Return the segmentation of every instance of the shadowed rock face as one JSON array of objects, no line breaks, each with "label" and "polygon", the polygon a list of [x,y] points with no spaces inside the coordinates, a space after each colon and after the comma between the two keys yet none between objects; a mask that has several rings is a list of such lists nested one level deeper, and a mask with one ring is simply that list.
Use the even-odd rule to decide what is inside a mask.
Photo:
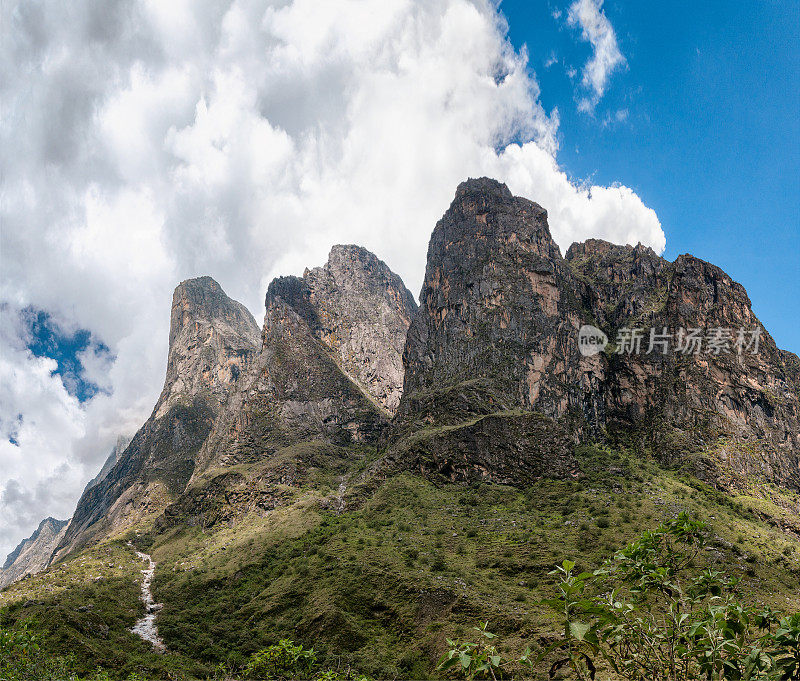
[{"label": "shadowed rock face", "polygon": [[506,186],[485,178],[460,184],[450,208],[436,226],[431,239],[420,307],[409,331],[404,358],[406,367],[404,401],[416,393],[479,378],[515,407],[538,410],[554,418],[563,415],[577,396],[571,394],[586,363],[578,352],[575,338],[581,319],[572,274],[551,237],[544,208],[528,200],[512,196]]},{"label": "shadowed rock face", "polygon": [[182,282],[174,290],[171,317],[168,362],[164,387],[152,414],[104,478],[86,490],[79,501],[74,515],[54,555],[58,558],[98,537],[113,533],[158,513],[183,490],[194,469],[194,459],[204,442],[230,388],[259,349],[259,328],[246,308],[226,295],[217,282],[207,276]]},{"label": "shadowed rock face", "polygon": [[400,279],[388,266],[367,250],[354,245],[335,245],[325,266],[306,270],[303,277],[282,277],[273,281],[267,294],[267,307],[279,297],[304,320],[316,338],[326,346],[341,369],[389,414],[395,414],[403,388],[403,372],[402,355],[408,328],[417,306],[411,294]]},{"label": "shadowed rock face", "polygon": [[303,441],[318,441],[338,445],[375,443],[386,425],[388,416],[399,401],[402,384],[402,346],[416,304],[400,279],[385,264],[363,248],[352,246],[334,246],[325,267],[306,270],[302,278],[292,276],[276,278],[268,288],[261,349],[230,395],[212,433],[197,458],[193,483],[211,469],[262,460],[280,449]]},{"label": "shadowed rock face", "polygon": [[342,445],[375,441],[386,421],[374,403],[340,369],[329,353],[329,349],[316,338],[303,318],[281,298],[275,295],[269,297],[262,337],[262,348],[232,392],[214,427],[213,432],[197,458],[195,479],[210,468],[223,467],[263,459],[283,447],[299,442],[320,440]]},{"label": "shadowed rock face", "polygon": [[93,479],[89,481],[84,489],[84,493],[89,489],[104,479],[113,468],[123,453],[127,448],[131,441],[131,437],[118,436],[117,440],[109,455],[97,475]]},{"label": "shadowed rock face", "polygon": [[708,448],[709,443],[724,435],[728,440],[716,452],[741,475],[762,474],[768,479],[800,489],[800,382],[797,375],[798,359],[791,353],[780,351],[752,311],[746,291],[719,268],[687,254],[671,263],[657,256],[649,249],[614,246],[594,240],[570,247],[566,258],[579,280],[581,301],[613,342],[620,328],[646,328],[643,350],[649,345],[649,329],[672,332],[682,329],[700,328],[703,338],[714,334],[716,329],[731,329],[731,347],[740,328],[760,331],[758,352],[721,352],[717,354],[652,353],[603,355],[605,416],[604,423],[610,429],[643,429],[667,457]]},{"label": "shadowed rock face", "polygon": [[[546,210],[531,201],[512,196],[506,186],[485,178],[459,184],[454,200],[432,233],[419,309],[410,326],[404,354],[405,372],[404,390],[395,430],[407,436],[392,451],[391,459],[407,458],[408,465],[425,471],[435,468],[448,478],[523,482],[544,475],[562,475],[571,469],[572,435],[554,421],[578,406],[582,376],[590,376],[597,359],[580,357],[575,339],[582,320],[572,275],[550,235]],[[508,414],[515,410],[538,411],[547,418],[534,421],[524,414],[499,419],[491,414]],[[415,431],[432,434],[421,438],[410,434]]]},{"label": "shadowed rock face", "polygon": [[[740,473],[761,473],[771,480],[800,489],[800,461],[797,358],[777,349],[752,312],[746,291],[718,268],[686,254],[671,264],[644,246],[617,246],[596,239],[572,246],[564,259],[549,234],[546,212],[534,202],[512,196],[504,185],[485,178],[461,183],[451,206],[436,226],[431,239],[420,307],[409,330],[405,353],[405,388],[394,432],[407,435],[416,428],[447,427],[497,411],[537,411],[570,426],[573,437],[586,438],[624,433],[644,440],[667,457],[705,450],[711,441],[724,448],[720,455]],[[761,328],[759,354],[646,354],[650,328],[663,329],[700,328],[705,336],[717,328]],[[585,358],[578,352],[577,331],[584,322],[598,326],[613,340],[621,327],[647,329],[642,354],[603,353]],[[496,461],[496,450],[514,450],[501,436],[493,442],[467,439],[475,444],[471,461],[478,476],[491,478],[493,466],[503,468],[507,480],[509,466]],[[543,459],[531,470],[518,469],[518,477],[525,480],[533,471],[564,470],[565,458],[556,456],[550,463]],[[442,403],[457,405],[457,418],[447,413]],[[461,437],[456,427],[446,437]]]},{"label": "shadowed rock face", "polygon": [[203,277],[182,282],[173,295],[168,362],[164,387],[151,416],[104,478],[87,488],[57,552],[57,558],[89,542],[161,513],[183,493],[189,480],[214,467],[258,460],[285,446],[304,441],[320,441],[340,445],[375,441],[386,424],[385,414],[396,406],[402,384],[402,347],[415,305],[403,282],[372,254],[356,246],[335,246],[325,267],[307,271],[303,279],[288,277],[274,281],[269,290],[263,333],[244,306],[230,299],[212,278]]},{"label": "shadowed rock face", "polygon": [[54,549],[58,544],[66,529],[69,520],[62,521],[49,517],[42,521],[35,532],[28,538],[24,540],[11,552],[0,570],[0,589],[29,574],[35,574],[47,567]]}]

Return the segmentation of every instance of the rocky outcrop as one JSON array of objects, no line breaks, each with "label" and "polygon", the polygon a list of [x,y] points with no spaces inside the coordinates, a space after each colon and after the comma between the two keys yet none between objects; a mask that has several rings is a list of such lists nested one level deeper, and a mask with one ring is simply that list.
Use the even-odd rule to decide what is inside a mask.
[{"label": "rocky outcrop", "polygon": [[54,555],[56,559],[98,537],[109,536],[135,524],[156,516],[181,493],[194,470],[194,460],[209,434],[227,394],[259,349],[260,334],[257,324],[246,308],[226,295],[217,282],[207,276],[182,282],[175,289],[172,306],[167,370],[164,387],[152,414],[104,478],[86,490],[79,501],[74,515]]},{"label": "rocky outcrop", "polygon": [[[585,307],[613,342],[623,329],[643,329],[641,351],[603,353],[605,427],[626,433],[632,429],[644,433],[667,458],[683,457],[690,452],[708,452],[743,475],[759,474],[774,482],[800,489],[800,383],[792,369],[797,357],[779,349],[752,311],[747,291],[719,268],[690,255],[680,255],[672,264],[642,247],[619,247],[595,240],[571,246],[566,259],[580,281],[580,294]],[[684,329],[683,346],[691,329],[701,341],[699,352],[682,352],[680,335]],[[668,335],[670,344],[666,354],[659,345],[650,352],[650,332]],[[758,334],[758,347],[735,347],[742,329],[745,343],[752,341],[752,333]],[[718,351],[709,348],[709,341],[719,336]]]},{"label": "rocky outcrop", "polygon": [[59,520],[49,517],[41,522],[35,532],[28,538],[24,540],[9,554],[0,571],[0,589],[26,576],[40,572],[48,566],[52,554],[65,532],[70,520]]},{"label": "rocky outcrop", "polygon": [[226,399],[230,386],[238,379],[248,360],[259,348],[260,329],[249,311],[240,303],[229,298],[216,281],[208,276],[183,281],[175,290],[173,297],[170,329],[168,362],[164,387],[154,412],[157,418],[166,414],[170,408],[184,400],[204,397],[215,410]]},{"label": "rocky outcrop", "polygon": [[194,480],[210,469],[261,460],[282,448],[298,442],[319,440],[340,445],[375,442],[386,422],[380,409],[341,369],[331,356],[330,349],[315,336],[306,320],[271,286],[268,295],[261,350],[229,398],[207,442],[198,456]]},{"label": "rocky outcrop", "polygon": [[322,267],[306,269],[302,277],[281,277],[271,283],[267,296],[267,307],[278,297],[292,308],[306,323],[316,338],[324,344],[344,373],[374,399],[379,406],[391,415],[396,411],[403,388],[403,370],[402,355],[408,328],[417,306],[411,294],[397,275],[384,263],[366,249],[351,245],[336,245],[331,249],[327,263]]},{"label": "rocky outcrop", "polygon": [[[439,472],[458,469],[458,478],[480,477],[504,483],[515,478],[520,482],[545,474],[559,474],[572,469],[570,437],[554,423],[578,405],[582,378],[590,381],[596,360],[580,356],[575,339],[582,320],[571,272],[550,235],[545,209],[529,200],[512,196],[506,185],[484,178],[460,184],[453,202],[432,233],[419,309],[411,324],[404,353],[405,383],[396,428],[406,435],[419,428],[446,428],[427,442],[427,457],[414,447],[413,461],[440,461]],[[541,456],[529,447],[545,429],[528,418],[509,420],[487,419],[489,414],[508,414],[511,410],[535,411],[547,417],[558,443]],[[406,441],[392,450],[408,449]],[[531,452],[527,461],[520,447]],[[455,416],[446,405],[455,406]],[[447,453],[445,464],[440,453]]]},{"label": "rocky outcrop", "polygon": [[[451,206],[433,230],[419,309],[409,330],[405,353],[405,387],[394,432],[401,441],[418,428],[447,427],[447,438],[464,436],[452,427],[490,414],[518,410],[541,413],[562,424],[575,440],[622,435],[628,442],[637,441],[667,458],[712,454],[743,474],[758,473],[771,481],[800,489],[799,394],[795,356],[778,350],[755,316],[744,288],[716,267],[686,254],[669,263],[644,246],[617,246],[596,239],[572,246],[564,259],[550,236],[545,209],[530,201],[513,196],[503,184],[484,178],[461,183]],[[758,352],[737,352],[731,336],[727,352],[680,353],[672,350],[648,352],[650,330],[677,336],[681,329],[695,329],[706,340],[722,329],[741,329],[762,334]],[[641,328],[641,350],[629,353],[612,344],[602,353],[583,356],[578,345],[578,330],[585,324],[597,325],[613,341],[621,329]],[[513,462],[513,448],[499,440],[468,438],[460,456],[472,449],[471,464],[477,474],[502,468],[504,481]],[[563,455],[533,467],[544,472],[571,468]],[[508,462],[496,461],[496,450],[510,452]],[[438,451],[453,449],[436,441]],[[519,468],[520,481],[531,475]]]},{"label": "rocky outcrop", "polygon": [[538,410],[554,418],[564,414],[570,406],[570,389],[582,367],[574,338],[582,320],[571,274],[549,232],[546,210],[529,200],[512,196],[506,186],[485,178],[460,184],[453,203],[435,228],[429,246],[427,267],[420,300],[420,308],[410,327],[404,356],[405,368],[404,401],[418,392],[454,385],[467,380],[482,379],[501,397],[518,407]]}]

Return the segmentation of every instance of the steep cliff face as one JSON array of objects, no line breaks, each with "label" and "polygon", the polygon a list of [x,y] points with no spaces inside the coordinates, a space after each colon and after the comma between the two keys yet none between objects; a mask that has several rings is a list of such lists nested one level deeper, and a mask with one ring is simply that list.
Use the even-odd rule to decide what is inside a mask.
[{"label": "steep cliff face", "polygon": [[[642,329],[641,351],[603,354],[606,427],[645,430],[666,455],[681,456],[688,451],[709,451],[743,475],[762,474],[770,480],[800,488],[800,409],[800,383],[791,367],[796,366],[796,357],[779,349],[753,313],[746,290],[717,267],[687,254],[679,256],[672,264],[647,249],[615,246],[595,240],[570,247],[566,258],[581,283],[580,294],[587,311],[613,341],[622,329]],[[669,352],[657,346],[649,353],[651,331],[669,336]],[[699,340],[698,352],[686,352],[686,340],[692,329]],[[716,351],[708,343],[718,337]],[[757,350],[751,336],[758,334]]]},{"label": "steep cliff face", "polygon": [[[433,231],[419,309],[398,277],[370,252],[356,246],[334,246],[325,266],[274,280],[267,291],[264,327],[261,331],[244,307],[227,297],[216,282],[206,277],[181,283],[173,298],[168,366],[164,388],[152,415],[104,478],[86,490],[55,555],[155,516],[172,504],[172,519],[202,513],[215,480],[234,465],[256,466],[264,488],[257,493],[263,508],[270,508],[285,494],[273,481],[302,479],[302,468],[322,459],[341,462],[364,445],[388,444],[384,460],[371,469],[377,478],[402,467],[460,482],[478,479],[525,484],[542,476],[578,476],[573,453],[576,442],[615,437],[651,449],[666,459],[697,460],[697,470],[710,480],[731,485],[730,475],[756,475],[800,490],[800,363],[794,355],[779,350],[753,314],[745,290],[718,268],[687,255],[670,263],[643,246],[616,246],[596,239],[572,246],[564,258],[550,236],[546,210],[529,200],[513,196],[503,184],[484,178],[460,184],[453,202]],[[710,353],[647,352],[649,331],[695,329],[706,338],[719,328],[760,330],[759,351]],[[613,344],[597,354],[582,354],[577,335],[584,324],[599,326],[613,342],[624,328],[642,328],[641,350],[621,353]]]},{"label": "steep cliff face", "polygon": [[24,540],[9,554],[0,571],[0,589],[30,574],[35,574],[46,568],[50,561],[51,556],[66,530],[68,520],[59,520],[49,517],[42,521],[35,532],[28,538]]},{"label": "steep cliff face", "polygon": [[[434,467],[446,477],[491,479],[500,482],[531,480],[542,475],[560,475],[572,469],[569,431],[555,423],[577,407],[582,376],[591,376],[597,358],[582,358],[574,341],[582,319],[572,274],[549,233],[546,210],[529,200],[512,196],[506,185],[484,178],[461,183],[447,212],[437,224],[431,238],[419,309],[409,329],[404,355],[405,371],[404,391],[395,430],[409,437],[393,448],[390,458],[401,459],[411,453],[410,465],[425,470]],[[532,410],[542,413],[546,421],[529,418]],[[433,435],[420,439],[420,433]]]},{"label": "steep cliff face", "polygon": [[278,295],[269,295],[267,301],[261,349],[229,398],[214,427],[213,432],[197,458],[195,480],[211,468],[225,467],[241,463],[251,463],[267,457],[283,447],[299,442],[321,440],[341,445],[375,441],[385,421],[378,407],[340,369],[325,346],[315,337],[305,320]]},{"label": "steep cliff face", "polygon": [[208,276],[183,281],[175,290],[173,297],[170,329],[168,362],[164,387],[154,412],[157,418],[166,414],[170,408],[184,400],[202,396],[215,410],[226,398],[231,384],[237,380],[249,359],[259,348],[260,329],[249,311],[240,303],[229,298],[216,281]]},{"label": "steep cliff face", "polygon": [[119,436],[115,444],[97,475],[91,480],[87,484],[84,490],[84,494],[89,489],[100,482],[105,479],[116,464],[123,453],[127,448],[131,441],[131,437]]},{"label": "steep cliff face", "polygon": [[[717,463],[744,475],[758,473],[775,482],[800,489],[799,396],[795,356],[778,350],[753,313],[746,291],[718,268],[686,254],[671,264],[644,246],[617,246],[596,239],[572,246],[564,259],[550,237],[545,210],[533,202],[512,196],[506,186],[485,178],[464,182],[432,235],[420,307],[410,327],[404,356],[405,388],[394,433],[402,439],[415,430],[446,427],[446,438],[467,438],[458,451],[470,452],[474,474],[484,478],[510,466],[496,460],[497,452],[507,450],[513,461],[513,444],[502,434],[481,444],[457,425],[495,413],[536,411],[549,417],[576,440],[619,435],[647,444],[668,459],[697,453],[711,478],[723,476]],[[578,347],[578,330],[584,324],[596,325],[614,341],[621,330],[638,328],[643,339],[633,353],[613,344],[600,353],[584,356]],[[706,342],[721,329],[730,334],[727,351],[684,353],[674,344],[681,329],[694,329]],[[536,464],[525,470],[517,464],[519,479],[571,468],[564,454],[549,461],[535,455]],[[739,329],[760,334],[758,351],[737,351],[735,344]],[[669,351],[648,351],[651,331],[673,338]],[[410,465],[419,466],[454,447],[437,442]],[[443,462],[439,471],[446,471],[453,462]],[[516,431],[517,439],[530,436]]]},{"label": "steep cliff face", "polygon": [[282,277],[271,283],[266,302],[279,298],[291,307],[306,323],[316,338],[326,346],[341,369],[386,411],[391,415],[396,411],[403,389],[403,370],[402,355],[408,328],[417,306],[401,279],[373,254],[361,247],[350,245],[335,245],[330,252],[328,262],[322,267],[307,269],[302,277]]},{"label": "steep cliff face", "polygon": [[[284,485],[300,484],[309,468],[319,466],[319,451],[337,453],[325,455],[326,466],[335,467],[365,445],[374,445],[386,428],[389,414],[398,400],[402,383],[401,346],[415,305],[403,282],[372,254],[355,246],[334,246],[326,266],[306,271],[303,277],[280,277],[268,286],[261,349],[233,389],[197,459],[195,469],[183,499],[168,509],[164,522],[175,522],[176,518],[194,518],[196,523],[214,507],[209,489],[227,488],[226,498],[249,498],[253,508],[268,509],[288,498]],[[238,489],[242,482],[227,471],[236,464],[248,467],[247,490]]]},{"label": "steep cliff face", "polygon": [[240,303],[229,298],[214,279],[203,277],[182,282],[175,290],[172,305],[167,372],[164,387],[152,414],[104,478],[86,490],[78,503],[75,513],[54,556],[58,558],[98,537],[111,535],[159,513],[182,492],[194,469],[194,459],[207,437],[227,393],[259,348],[260,332],[252,316]]},{"label": "steep cliff face", "polygon": [[526,199],[513,197],[505,185],[485,178],[459,184],[453,203],[435,228],[431,239],[419,310],[409,331],[404,358],[406,368],[404,401],[416,393],[480,378],[518,407],[537,410],[554,417],[565,414],[571,398],[565,384],[573,385],[581,360],[574,338],[581,321],[571,274],[550,234],[545,209]]}]

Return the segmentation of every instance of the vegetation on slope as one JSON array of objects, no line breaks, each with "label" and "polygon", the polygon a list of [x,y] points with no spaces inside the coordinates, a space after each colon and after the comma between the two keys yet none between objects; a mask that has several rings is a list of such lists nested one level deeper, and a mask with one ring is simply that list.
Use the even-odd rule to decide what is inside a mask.
[{"label": "vegetation on slope", "polygon": [[[101,666],[119,679],[133,672],[152,677],[184,674],[188,677],[211,675],[218,666],[243,670],[252,656],[286,638],[313,649],[321,669],[356,670],[380,678],[436,678],[436,661],[447,648],[447,639],[461,639],[480,620],[501,638],[509,655],[520,657],[533,640],[553,640],[563,628],[542,599],[552,597],[560,583],[552,568],[570,556],[579,572],[596,566],[645,531],[685,510],[707,521],[709,533],[702,560],[726,575],[740,579],[739,589],[756,605],[790,613],[800,611],[800,541],[769,520],[782,518],[786,510],[769,499],[746,494],[732,497],[676,470],[669,470],[623,451],[581,446],[576,453],[583,475],[571,480],[542,479],[523,489],[491,484],[461,485],[439,484],[406,472],[391,478],[372,492],[353,483],[344,496],[349,507],[337,515],[340,481],[357,477],[305,474],[284,505],[268,512],[219,513],[224,520],[212,526],[178,524],[130,538],[157,561],[154,597],[165,604],[156,621],[170,653],[158,655],[127,630],[141,613],[138,589],[140,564],[123,541],[107,542],[0,593],[0,625],[7,627],[29,620],[42,637],[42,647],[57,656],[75,652],[79,671],[87,673]],[[92,604],[94,609],[80,613],[79,607]],[[352,465],[364,469],[361,455]]]}]

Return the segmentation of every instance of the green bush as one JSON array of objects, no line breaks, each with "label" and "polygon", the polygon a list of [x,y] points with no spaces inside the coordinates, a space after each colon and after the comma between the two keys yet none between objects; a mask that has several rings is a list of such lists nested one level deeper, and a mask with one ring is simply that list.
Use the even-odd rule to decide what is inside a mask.
[{"label": "green bush", "polygon": [[312,649],[306,649],[301,645],[295,645],[291,640],[281,639],[277,645],[270,646],[251,655],[243,671],[244,678],[251,679],[279,680],[308,678],[316,662],[316,652]]}]

